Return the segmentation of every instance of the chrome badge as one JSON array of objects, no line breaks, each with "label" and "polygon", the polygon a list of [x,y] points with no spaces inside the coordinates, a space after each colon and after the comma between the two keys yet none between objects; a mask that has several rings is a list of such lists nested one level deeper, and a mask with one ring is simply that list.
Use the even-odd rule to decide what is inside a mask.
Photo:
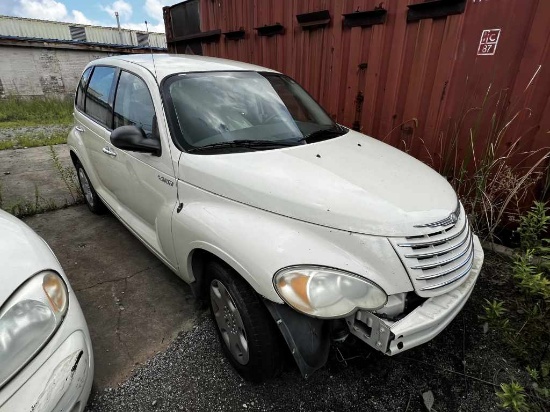
[{"label": "chrome badge", "polygon": [[423,228],[427,227],[432,228],[440,226],[447,226],[456,224],[459,218],[460,214],[460,203],[458,203],[456,208],[454,212],[453,212],[447,217],[441,220],[434,222],[426,224],[419,225],[415,225],[414,227],[419,228]]}]

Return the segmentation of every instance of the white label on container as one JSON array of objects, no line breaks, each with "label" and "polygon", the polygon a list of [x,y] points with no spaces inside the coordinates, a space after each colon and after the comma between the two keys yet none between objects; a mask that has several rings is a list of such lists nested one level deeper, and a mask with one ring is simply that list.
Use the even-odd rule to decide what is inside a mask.
[{"label": "white label on container", "polygon": [[494,55],[497,47],[500,35],[501,29],[486,29],[488,30],[483,30],[480,41],[477,54],[480,55]]}]

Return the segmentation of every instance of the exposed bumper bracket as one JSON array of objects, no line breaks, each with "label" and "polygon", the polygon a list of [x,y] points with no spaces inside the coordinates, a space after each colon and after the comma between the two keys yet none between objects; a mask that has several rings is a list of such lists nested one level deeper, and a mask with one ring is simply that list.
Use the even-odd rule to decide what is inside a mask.
[{"label": "exposed bumper bracket", "polygon": [[478,238],[474,236],[474,258],[472,268],[463,283],[449,292],[439,296],[433,297],[427,300],[402,319],[398,321],[385,321],[374,314],[366,311],[359,311],[345,319],[351,333],[377,350],[391,356],[420,345],[434,338],[457,316],[469,298],[473,290],[482,266],[484,254]]}]

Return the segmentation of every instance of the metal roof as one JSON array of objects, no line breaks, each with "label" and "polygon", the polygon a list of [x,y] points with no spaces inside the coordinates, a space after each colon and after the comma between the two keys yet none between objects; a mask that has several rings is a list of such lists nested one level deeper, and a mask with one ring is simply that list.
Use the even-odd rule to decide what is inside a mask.
[{"label": "metal roof", "polygon": [[[115,27],[106,27],[63,22],[50,21],[8,16],[0,16],[0,37],[7,38],[19,38],[27,40],[47,40],[50,42],[74,43],[82,44],[105,45],[144,48],[143,42],[138,42],[138,36],[143,37],[144,31],[131,30],[122,28],[120,31]],[[149,46],[156,49],[166,49],[166,39],[164,33],[149,32]]]}]

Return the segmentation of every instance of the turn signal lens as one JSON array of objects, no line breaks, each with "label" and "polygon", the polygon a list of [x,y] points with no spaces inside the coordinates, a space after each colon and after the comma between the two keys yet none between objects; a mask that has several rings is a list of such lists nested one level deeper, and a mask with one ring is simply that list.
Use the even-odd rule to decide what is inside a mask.
[{"label": "turn signal lens", "polygon": [[62,280],[58,275],[51,273],[47,273],[43,279],[43,289],[47,297],[52,308],[56,312],[61,313],[65,310],[67,303],[67,295],[65,286]]}]

